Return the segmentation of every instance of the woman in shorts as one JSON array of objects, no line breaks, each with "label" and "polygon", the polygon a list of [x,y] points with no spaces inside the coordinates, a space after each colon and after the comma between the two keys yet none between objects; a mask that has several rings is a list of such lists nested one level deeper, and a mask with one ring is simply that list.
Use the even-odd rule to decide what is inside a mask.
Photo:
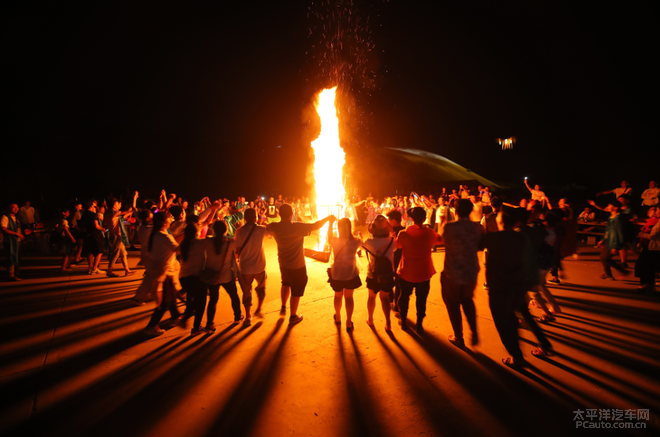
[{"label": "woman in shorts", "polygon": [[336,324],[341,324],[341,316],[342,300],[346,301],[346,328],[349,332],[353,330],[354,326],[352,320],[352,316],[354,309],[354,303],[353,294],[354,290],[362,285],[359,275],[359,269],[357,265],[356,253],[361,246],[361,241],[353,235],[351,222],[346,217],[338,221],[338,237],[333,236],[333,227],[335,219],[331,218],[328,229],[328,242],[332,249],[334,261],[329,271],[330,275],[329,282],[335,293],[334,302],[335,309],[334,320]]},{"label": "woman in shorts", "polygon": [[385,318],[386,323],[385,327],[386,331],[391,331],[390,308],[390,295],[393,291],[395,283],[393,273],[391,278],[380,276],[375,273],[376,257],[384,256],[392,263],[396,246],[395,238],[392,234],[392,228],[387,218],[382,215],[378,215],[369,227],[369,231],[371,235],[362,245],[367,252],[369,261],[369,265],[367,275],[367,286],[369,294],[367,303],[368,313],[368,318],[367,322],[370,326],[374,326],[373,316],[376,304],[376,297],[380,293],[381,304]]}]

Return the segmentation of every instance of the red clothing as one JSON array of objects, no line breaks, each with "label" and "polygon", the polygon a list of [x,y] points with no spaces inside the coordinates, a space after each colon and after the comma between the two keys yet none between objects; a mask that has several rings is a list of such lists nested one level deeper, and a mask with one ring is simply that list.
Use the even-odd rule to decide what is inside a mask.
[{"label": "red clothing", "polygon": [[422,282],[430,279],[436,272],[433,265],[431,254],[432,246],[441,242],[441,236],[431,229],[423,226],[413,225],[399,233],[396,243],[397,247],[402,248],[402,259],[397,273],[404,280],[415,283]]}]

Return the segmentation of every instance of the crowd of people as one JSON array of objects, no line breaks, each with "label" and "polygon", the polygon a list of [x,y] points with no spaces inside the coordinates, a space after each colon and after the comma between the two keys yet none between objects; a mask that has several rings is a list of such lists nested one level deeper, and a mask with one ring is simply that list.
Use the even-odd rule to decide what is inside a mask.
[{"label": "crowd of people", "polygon": [[[561,310],[545,282],[560,284],[561,259],[577,250],[577,223],[593,223],[595,213],[587,207],[576,219],[566,199],[560,199],[555,206],[537,184],[533,188],[524,180],[530,195],[516,204],[504,202],[485,187],[470,190],[466,185],[449,193],[443,188],[438,196],[394,196],[378,200],[370,196],[348,200],[341,210],[343,217],[317,217],[317,207],[306,197],[288,199],[283,197],[210,201],[208,197],[192,204],[163,190],[157,200],[141,200],[136,191],[129,206],[114,197],[101,202],[93,200],[60,210],[60,221],[51,236],[62,256],[61,271],[66,274],[87,258],[88,274],[116,277],[115,266],[119,260],[127,277],[136,273],[129,267],[127,251],[138,250],[145,274],[132,302],[140,306],[153,299],[157,305],[145,331],[149,335],[162,335],[161,320],[168,310],[173,322],[185,327],[192,318],[191,335],[215,331],[215,315],[221,287],[229,294],[235,322],[250,326],[254,317],[261,317],[267,284],[264,239],[271,236],[276,241],[281,280],[281,315],[288,314],[291,326],[304,320],[298,309],[308,281],[303,238],[327,225],[327,249],[333,256],[327,279],[334,293],[334,322],[341,325],[344,306],[346,330],[353,331],[354,290],[362,286],[357,253],[365,252],[368,262],[366,278],[368,322],[373,327],[376,304],[380,299],[387,332],[392,330],[391,313],[397,318],[402,329],[407,330],[410,296],[416,295],[416,331],[423,332],[430,281],[436,272],[431,254],[443,246],[445,251],[444,267],[439,279],[453,332],[448,341],[465,348],[461,308],[470,328],[472,346],[479,343],[476,312],[473,298],[479,272],[483,264],[493,320],[502,342],[510,356],[503,360],[506,365],[519,366],[526,364],[519,345],[518,328],[522,322],[537,336],[539,346],[532,354],[541,357],[554,353],[552,346],[537,323],[550,323]],[[660,213],[657,184],[652,181],[642,195],[641,214],[649,215],[636,233],[637,216],[631,211],[632,190],[625,180],[618,189],[597,193],[597,197],[615,194],[606,204],[590,201],[590,205],[610,214],[600,243],[604,279],[614,279],[612,267],[624,277],[630,273],[626,255],[635,244],[641,252],[634,268],[643,292],[654,292],[660,256]],[[10,281],[19,281],[20,245],[27,231],[39,223],[28,202],[22,209],[13,203],[1,219],[2,239]],[[103,253],[107,253],[107,271],[98,269]],[[529,306],[537,307],[543,314],[537,319],[530,314]],[[366,239],[355,228],[366,224],[369,235]],[[176,299],[185,297],[185,311],[181,315]],[[253,312],[252,287],[258,298]],[[482,264],[477,253],[485,252]]]}]

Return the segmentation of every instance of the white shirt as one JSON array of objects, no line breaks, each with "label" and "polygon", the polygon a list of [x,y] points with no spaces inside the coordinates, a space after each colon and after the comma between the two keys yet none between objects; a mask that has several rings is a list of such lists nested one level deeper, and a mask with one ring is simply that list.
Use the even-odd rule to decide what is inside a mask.
[{"label": "white shirt", "polygon": [[332,237],[329,242],[332,248],[334,259],[331,269],[333,279],[345,281],[350,280],[359,275],[359,269],[356,260],[357,260],[356,256],[357,250],[361,247],[362,243],[359,239],[355,238],[351,240],[344,238]]},{"label": "white shirt", "polygon": [[641,205],[650,206],[656,206],[658,203],[658,198],[660,194],[660,188],[649,188],[644,191],[641,196],[643,200]]},{"label": "white shirt", "polygon": [[[262,226],[251,223],[248,223],[236,231],[235,238],[237,250],[242,247],[239,255],[241,274],[257,274],[265,271],[266,263],[265,255],[263,245],[263,240],[268,233],[267,228]],[[254,230],[244,247],[243,246],[253,228]]]},{"label": "white shirt", "polygon": [[187,260],[181,259],[181,269],[179,273],[179,277],[182,278],[189,276],[199,276],[204,268],[206,257],[206,247],[205,240],[199,239],[196,238],[190,242],[188,253]]},{"label": "white shirt", "polygon": [[232,263],[231,259],[234,255],[236,244],[235,240],[224,240],[219,254],[216,254],[215,247],[213,243],[215,238],[225,238],[223,237],[215,237],[213,238],[205,239],[206,249],[206,267],[210,268],[217,271],[221,271],[219,282],[220,284],[227,283],[233,280],[233,273],[231,269]]},{"label": "white shirt", "polygon": [[[8,213],[7,215],[3,215],[0,220],[0,227],[9,229],[9,221],[8,217],[11,217]],[[19,234],[23,234],[22,233],[20,226],[18,226],[18,222],[17,224],[17,229]],[[14,222],[17,222],[17,220],[15,216],[13,216],[12,218]]]},{"label": "white shirt", "polygon": [[[166,276],[173,276],[177,269],[177,263],[175,254],[179,246],[172,236],[166,232],[162,231],[158,231],[153,237],[152,248],[149,252],[149,268],[158,279],[160,281],[164,281]],[[148,238],[144,244],[148,247]]]},{"label": "white shirt", "polygon": [[35,209],[31,206],[26,208],[25,206],[21,206],[18,214],[20,219],[22,223],[26,223],[30,224],[35,223],[34,217],[35,213]]}]

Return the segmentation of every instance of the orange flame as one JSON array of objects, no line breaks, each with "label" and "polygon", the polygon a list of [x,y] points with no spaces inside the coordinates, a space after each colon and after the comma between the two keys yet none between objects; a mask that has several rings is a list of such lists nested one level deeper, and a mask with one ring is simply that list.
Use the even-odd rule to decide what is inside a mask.
[{"label": "orange flame", "polygon": [[[313,170],[315,180],[316,202],[316,212],[318,218],[323,218],[330,214],[335,214],[339,219],[344,204],[345,190],[343,183],[343,167],[345,163],[345,154],[340,145],[338,112],[335,105],[337,87],[320,91],[315,107],[321,120],[321,131],[317,139],[311,142],[315,157]],[[328,225],[326,224],[320,231],[321,238],[320,247],[324,248]]]}]

